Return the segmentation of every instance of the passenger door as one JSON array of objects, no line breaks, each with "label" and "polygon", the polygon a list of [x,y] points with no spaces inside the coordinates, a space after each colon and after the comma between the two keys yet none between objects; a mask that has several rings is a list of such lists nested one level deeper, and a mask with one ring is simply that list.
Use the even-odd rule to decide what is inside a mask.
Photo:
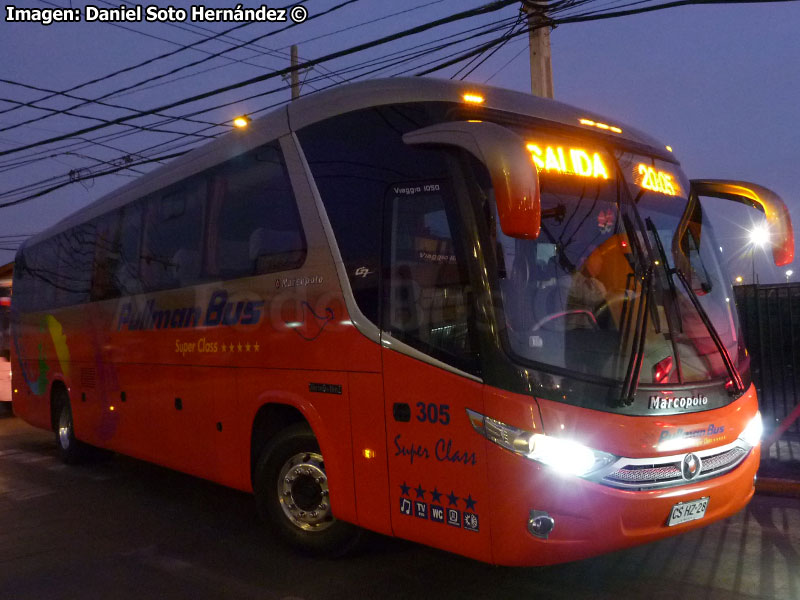
[{"label": "passenger door", "polygon": [[484,560],[490,560],[487,488],[483,439],[472,430],[465,409],[482,410],[482,384],[478,374],[478,356],[474,334],[471,295],[457,210],[448,179],[400,183],[389,187],[384,207],[382,346],[392,528],[396,535]]}]

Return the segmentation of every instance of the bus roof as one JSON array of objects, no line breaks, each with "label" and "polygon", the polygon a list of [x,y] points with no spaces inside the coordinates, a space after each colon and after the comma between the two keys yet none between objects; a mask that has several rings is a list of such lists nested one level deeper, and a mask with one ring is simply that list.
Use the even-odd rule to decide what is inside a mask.
[{"label": "bus roof", "polygon": [[[556,101],[514,91],[468,82],[428,78],[400,77],[357,82],[305,96],[251,122],[246,130],[234,130],[109,193],[26,241],[19,250],[48,238],[74,226],[109,212],[143,196],[181,180],[281,136],[336,115],[374,106],[391,104],[435,101],[465,103],[464,94],[483,97],[480,107],[533,118],[585,130],[594,135],[608,135],[614,139],[646,147],[651,153],[671,161],[675,159],[660,142],[641,131],[612,119]],[[620,131],[612,133],[611,126]]]}]

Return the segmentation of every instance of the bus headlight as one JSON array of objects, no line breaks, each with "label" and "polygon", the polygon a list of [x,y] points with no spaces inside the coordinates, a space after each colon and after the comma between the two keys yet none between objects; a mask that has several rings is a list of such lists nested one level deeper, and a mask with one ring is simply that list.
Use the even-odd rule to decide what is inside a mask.
[{"label": "bus headlight", "polygon": [[742,432],[739,437],[741,439],[751,446],[754,447],[760,443],[763,432],[763,424],[760,412],[760,410],[750,421]]},{"label": "bus headlight", "polygon": [[584,477],[614,462],[618,458],[611,454],[590,448],[576,441],[531,432],[511,426],[471,410],[467,409],[468,416],[474,429],[489,440],[515,453],[548,466],[561,473]]}]

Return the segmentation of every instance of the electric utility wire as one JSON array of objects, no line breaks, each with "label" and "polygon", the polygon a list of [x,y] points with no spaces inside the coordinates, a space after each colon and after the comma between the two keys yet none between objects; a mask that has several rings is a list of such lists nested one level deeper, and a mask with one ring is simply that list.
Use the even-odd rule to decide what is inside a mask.
[{"label": "electric utility wire", "polygon": [[[0,98],[0,101],[19,105],[20,106],[28,106],[38,110],[45,111],[52,113],[65,114],[72,117],[112,124],[111,120],[100,117],[87,116],[67,111],[59,111],[55,109],[34,106],[27,102],[19,101],[7,98]],[[123,126],[141,131],[174,134],[180,134],[185,133],[179,131],[159,129],[154,127],[130,124],[127,123]],[[13,82],[0,78],[0,82],[17,85]],[[0,129],[0,131],[4,131],[8,129],[13,129],[18,126],[16,126]],[[211,123],[194,120],[195,123],[209,124]],[[125,109],[132,111],[136,112],[136,109]],[[157,115],[162,117],[167,115]]]},{"label": "electric utility wire", "polygon": [[[165,142],[165,144],[169,144],[174,143],[174,140],[167,142]],[[574,5],[575,4],[577,3],[572,2],[574,3],[570,3]],[[567,4],[565,3],[559,3],[562,4]]]},{"label": "electric utility wire", "polygon": [[493,78],[498,75],[517,59],[527,50],[529,49],[527,42],[522,45],[520,50],[510,59],[502,66],[498,69],[490,76],[483,81],[484,85],[493,79]]},{"label": "electric utility wire", "polygon": [[[254,54],[246,58],[237,58],[229,56],[222,56],[225,60],[251,66],[260,69],[267,67],[252,60],[258,57],[283,58],[278,52],[268,48],[269,52],[259,50],[255,47],[267,48],[254,44],[250,44],[244,49],[254,51]],[[159,40],[174,45],[182,46],[183,45],[170,39],[143,32],[134,28],[125,26],[115,23],[106,23],[108,24],[141,35]],[[209,37],[208,34],[200,33],[191,27],[201,27],[194,24],[165,23],[165,25],[196,35],[203,37]],[[237,46],[233,43],[220,37],[216,37],[217,41],[233,46],[231,50],[242,48],[242,45]],[[198,48],[193,49],[215,57],[214,53]],[[136,93],[143,90],[135,90],[118,94],[119,96]],[[104,0],[100,0],[104,4],[114,7],[115,5]],[[38,0],[54,6],[56,5],[45,0]],[[206,28],[201,28],[213,34],[213,30]]]},{"label": "electric utility wire", "polygon": [[[154,148],[163,147],[172,144],[174,144],[176,140],[169,140],[171,141],[161,143],[156,145],[150,148]],[[266,108],[271,108],[280,104],[282,104],[286,101],[282,101],[268,107]],[[0,197],[10,195],[11,191],[9,190],[4,194],[0,195]],[[146,153],[149,149],[139,150],[140,154]],[[276,92],[281,90],[271,90],[266,93],[268,94]],[[21,191],[21,189],[16,189],[12,191],[15,192]],[[459,43],[463,40],[456,40],[456,43]],[[259,94],[255,96],[257,97],[261,96],[265,94]],[[454,37],[460,34],[455,34],[452,36],[447,37]],[[204,130],[200,130],[193,133],[197,133]],[[206,111],[214,109],[212,108],[210,109],[205,109]],[[257,112],[259,112],[266,109],[261,109]],[[191,141],[190,144],[195,142],[196,141]],[[236,100],[238,101],[233,102],[240,102],[240,100]],[[63,154],[70,154],[67,152]],[[186,143],[182,145],[187,145]],[[424,44],[427,46],[428,44]]]},{"label": "electric utility wire", "polygon": [[[24,198],[3,203],[0,203],[0,208],[3,208],[19,204],[26,201],[45,195],[65,186],[77,182],[89,179],[94,179],[97,177],[96,173],[84,176],[76,177],[71,181],[65,182],[51,187]],[[181,156],[189,151],[185,151],[161,156],[156,158],[139,161],[131,166],[140,166],[149,163],[171,159]],[[118,171],[128,168],[127,166],[108,170],[100,175],[112,174]]]},{"label": "electric utility wire", "polygon": [[[84,87],[107,80],[120,75],[175,55],[205,43],[234,31],[254,24],[256,22],[245,22],[237,25],[221,32],[217,35],[188,44],[177,49],[157,56],[127,67],[115,71],[94,79],[81,83],[59,93],[71,92]],[[35,102],[40,102],[53,97],[59,94],[54,94],[39,99]],[[0,111],[0,115],[17,109],[17,106],[15,108]]]},{"label": "electric utility wire", "polygon": [[[13,202],[17,203],[38,197],[49,192],[69,184],[76,182],[76,178],[72,177],[69,181],[63,183],[49,188],[43,192],[37,193],[27,197],[18,199]],[[117,169],[111,171],[99,173],[91,173],[91,175],[77,179],[79,182],[81,179],[96,178],[107,174],[116,173]],[[256,112],[260,112],[281,104],[285,104],[285,100],[279,102],[259,110]],[[263,94],[259,94],[259,96],[275,92],[280,90],[271,90]],[[156,145],[157,146],[163,146],[174,142],[174,141]],[[45,183],[48,183],[54,179],[58,179],[58,177],[46,181]],[[464,40],[458,40],[453,43],[460,43]],[[42,186],[38,184],[34,184],[37,188]],[[7,196],[9,193],[0,195],[1,196]],[[19,188],[12,191],[15,192],[19,191]],[[214,109],[205,109],[209,111]],[[455,36],[447,36],[451,38]],[[327,87],[334,87],[332,85]],[[469,37],[475,37],[474,35]],[[194,141],[189,143],[195,143]]]},{"label": "electric utility wire", "polygon": [[445,0],[435,0],[387,15],[366,21],[331,32],[319,35],[296,42],[297,46],[336,35],[377,22],[424,8],[440,3]]},{"label": "electric utility wire", "polygon": [[[209,55],[202,59],[189,63],[166,72],[102,95],[96,99],[101,100],[112,96],[121,92],[130,90],[142,85],[206,62],[254,42],[277,34],[297,26],[297,23],[291,23],[285,27],[272,31],[246,42]],[[361,0],[347,0],[325,11],[309,16],[304,23],[331,13]],[[0,129],[0,131],[4,131],[43,119],[49,118],[65,111],[59,111],[38,119],[29,120],[10,127]],[[85,102],[68,107],[64,110],[72,110],[91,102]],[[161,111],[157,109],[156,111],[147,111],[138,115],[150,114]],[[118,124],[128,119],[123,117],[123,120],[117,120],[111,124]],[[288,69],[293,71],[295,66]],[[82,132],[94,131],[90,129]],[[137,115],[132,115],[134,119]]]},{"label": "electric utility wire", "polygon": [[[361,68],[360,65],[368,66],[372,64],[377,60],[381,60],[385,57],[390,57],[407,51],[398,51],[386,55],[377,59],[373,59],[351,67],[347,70]],[[491,29],[485,30],[483,25],[447,36],[440,39],[445,40],[464,35],[464,34],[478,30],[484,29],[487,33],[493,30]],[[129,135],[135,132],[130,132],[126,133],[116,133],[109,136],[106,136],[95,138],[96,140],[105,139],[118,139]],[[39,156],[43,159],[49,158],[53,156],[52,151],[43,151],[27,156]],[[420,44],[412,48],[412,50],[419,48],[420,49],[428,48],[433,44],[441,40],[436,40],[436,41]],[[18,163],[10,163],[6,161],[0,164],[10,165],[19,164],[26,164],[30,161],[25,160]],[[503,24],[510,21],[510,19],[505,19],[496,22],[497,24],[497,28],[501,27]],[[188,119],[191,118],[187,115],[182,115],[176,118]],[[197,113],[189,113],[192,114],[198,114],[202,112],[207,112],[213,109],[205,109],[205,111],[197,111]],[[192,133],[198,133],[206,130],[209,128],[203,128]],[[226,126],[226,132],[230,126],[227,123],[219,125]],[[74,143],[64,147],[64,148],[77,146]],[[439,49],[437,48],[432,48],[431,53]],[[162,121],[153,125],[158,125],[167,121]],[[237,100],[232,103],[242,102],[244,100]],[[95,143],[91,140],[85,140],[89,143]],[[119,152],[125,152],[119,149],[115,150]],[[389,68],[394,65],[387,65],[387,68]],[[350,82],[353,78],[349,78]],[[457,42],[461,40],[456,40]]]},{"label": "electric utility wire", "polygon": [[[113,134],[118,137],[128,135],[129,134],[121,134],[118,136],[116,135],[118,134]],[[159,125],[165,123],[163,122],[159,122],[161,123],[157,123],[154,125]],[[426,45],[428,45],[434,42],[430,42]],[[474,29],[480,29],[480,27],[476,28]],[[424,46],[427,44],[424,44],[420,46]],[[448,38],[450,37],[454,37],[452,36],[448,36]],[[471,30],[466,30],[469,31],[473,31]],[[95,138],[98,139],[102,139],[100,138]],[[369,63],[364,63],[367,64]]]},{"label": "electric utility wire", "polygon": [[[302,40],[295,44],[299,46],[303,44],[343,33],[353,29],[424,8],[443,2],[444,0],[434,0],[429,2],[387,15],[336,30],[335,31]],[[141,91],[158,87],[172,83],[201,74],[207,73],[228,66],[223,64],[201,70],[191,74],[185,75],[162,82],[140,88]],[[318,65],[322,69],[335,76],[336,72],[322,65]],[[284,50],[290,46],[286,46],[273,52],[283,52],[284,56],[289,56]],[[124,96],[136,92],[132,91],[115,94],[115,96]],[[233,36],[226,36],[238,41],[245,41]],[[204,28],[194,24],[195,27],[211,31],[210,29]],[[258,47],[265,48],[264,46],[253,44]]]},{"label": "electric utility wire", "polygon": [[[484,46],[489,47],[492,45],[492,42],[491,42],[487,45]],[[448,65],[443,65],[439,67],[442,68]],[[683,2],[679,4],[685,4],[688,2]],[[499,43],[499,41],[495,41],[494,44]],[[725,3],[723,2],[712,2],[715,3]],[[482,51],[486,51],[483,49],[479,50]],[[520,33],[525,33],[524,31]],[[702,2],[705,3],[709,3],[707,2]],[[450,61],[451,63],[453,62],[451,61]],[[675,4],[677,3],[672,3]]]},{"label": "electric utility wire", "polygon": [[[256,52],[261,56],[267,56],[284,60],[291,57],[290,53],[283,50],[273,49],[261,44],[252,43],[248,48]],[[217,33],[211,28],[202,26],[196,23],[188,23],[184,26],[174,23],[166,23],[169,25],[191,33],[197,35],[208,37]],[[244,42],[247,41],[232,35],[225,35],[223,36],[214,36],[219,41],[233,46],[230,40],[237,42]],[[116,5],[106,0],[99,0],[104,4],[110,7],[116,7]],[[323,67],[332,80],[337,74]],[[438,2],[444,1],[442,0],[435,0]]]},{"label": "electric utility wire", "polygon": [[[0,78],[0,82],[15,86],[37,91],[48,93],[82,101],[86,103],[98,104],[106,107],[125,110],[133,112],[137,112],[138,109],[133,108],[123,105],[110,103],[75,95],[65,92],[60,92],[46,88],[2,78]],[[55,109],[37,106],[36,105],[37,100],[26,102],[22,102],[0,98],[0,100],[24,105],[36,109],[42,110],[55,111]],[[83,118],[94,118],[83,115],[70,113],[65,113],[73,116]],[[193,122],[201,124],[209,124],[208,122],[195,120]],[[156,114],[157,116],[164,117],[169,117],[169,115]]]},{"label": "electric utility wire", "polygon": [[[107,124],[99,124],[70,133],[25,145],[0,152],[0,156],[4,156],[69,138],[75,135],[81,135],[102,129],[131,120],[197,101],[229,91],[257,83],[283,75],[299,68],[306,68],[324,62],[359,52],[425,31],[449,23],[500,10],[511,4],[516,4],[518,0],[495,0],[494,2],[421,25],[365,43],[331,53],[295,66],[285,68],[199,94],[149,110],[119,118]],[[348,3],[358,0],[348,0]]]},{"label": "electric utility wire", "polygon": [[[478,67],[482,64],[496,52],[503,47],[510,38],[510,36],[519,25],[523,18],[521,14],[513,24],[509,27],[507,31],[502,37],[506,40],[490,52],[482,59],[480,59],[480,55],[478,55],[461,67],[454,73],[450,77],[451,80],[459,76],[463,71],[467,71],[458,79],[463,80],[468,76]],[[476,61],[480,61],[471,68],[469,67]]]},{"label": "electric utility wire", "polygon": [[[546,20],[534,27],[554,26],[569,23],[583,22],[631,15],[689,5],[762,3],[773,2],[787,2],[796,0],[678,0],[666,3],[655,6],[590,15],[576,15]],[[486,43],[485,47],[473,49],[440,64],[416,73],[417,77],[427,75],[457,64],[498,44],[503,40],[498,39]],[[516,37],[530,32],[530,27],[514,33],[511,37]],[[542,8],[534,3],[529,0],[523,0],[524,4]]]}]

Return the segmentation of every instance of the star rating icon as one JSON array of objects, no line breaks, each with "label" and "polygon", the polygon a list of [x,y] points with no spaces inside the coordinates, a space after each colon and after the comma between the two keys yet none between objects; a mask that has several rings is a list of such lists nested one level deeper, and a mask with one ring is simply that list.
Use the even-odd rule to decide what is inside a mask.
[{"label": "star rating icon", "polygon": [[438,488],[435,487],[433,491],[431,491],[432,501],[437,503],[441,501],[440,499],[442,495],[442,493],[438,492]]},{"label": "star rating icon", "polygon": [[466,509],[469,510],[473,510],[475,509],[475,505],[478,501],[471,498],[471,494],[469,494],[467,498],[463,499],[466,505]]},{"label": "star rating icon", "polygon": [[415,488],[416,497],[419,498],[424,499],[425,497],[425,490],[421,487],[421,483],[417,488]]},{"label": "star rating icon", "polygon": [[241,342],[237,342],[237,344],[229,343],[231,344],[223,343],[221,345],[221,352],[227,353],[228,352],[232,353],[239,352],[260,352],[260,344],[257,342],[253,343],[247,342],[243,345]]},{"label": "star rating icon", "polygon": [[400,485],[401,489],[401,494],[406,496],[410,496],[410,487],[404,482]]},{"label": "star rating icon", "polygon": [[451,493],[447,495],[448,500],[449,502],[449,506],[458,506],[457,502],[459,499],[459,497],[455,495],[453,491],[451,491]]}]

